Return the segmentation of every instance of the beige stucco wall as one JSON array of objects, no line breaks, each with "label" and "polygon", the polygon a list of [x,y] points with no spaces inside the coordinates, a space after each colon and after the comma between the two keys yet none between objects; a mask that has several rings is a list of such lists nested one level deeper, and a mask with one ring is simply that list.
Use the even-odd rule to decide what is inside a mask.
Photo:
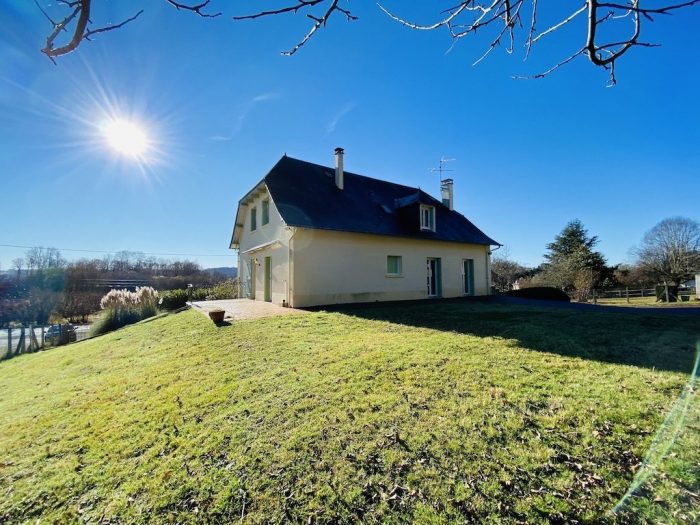
[{"label": "beige stucco wall", "polygon": [[[272,269],[271,287],[273,303],[279,304],[288,299],[289,261],[288,239],[291,233],[282,220],[280,215],[269,194],[265,189],[248,204],[240,209],[243,216],[243,232],[240,239],[238,268],[241,281],[254,291],[254,299],[264,301],[264,257],[271,257]],[[270,200],[269,216],[270,220],[266,225],[262,225],[262,202],[265,198]],[[250,212],[252,207],[256,207],[257,219],[257,227],[255,231],[250,230],[251,223]],[[250,249],[276,241],[274,245],[266,248],[249,252]]]},{"label": "beige stucco wall", "polygon": [[[442,269],[442,297],[462,297],[462,260],[474,259],[474,279],[475,295],[487,295],[490,290],[489,250],[488,246],[400,238],[385,236],[303,229],[297,229],[291,244],[292,254],[291,305],[295,307],[343,303],[420,299],[427,298],[426,273],[426,260],[431,257],[440,258]],[[402,277],[390,277],[386,275],[387,255],[398,255],[402,257]]]}]

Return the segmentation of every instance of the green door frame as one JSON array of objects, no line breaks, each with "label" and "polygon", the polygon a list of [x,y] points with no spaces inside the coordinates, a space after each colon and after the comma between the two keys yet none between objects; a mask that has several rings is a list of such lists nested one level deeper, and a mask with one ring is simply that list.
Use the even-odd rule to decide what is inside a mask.
[{"label": "green door frame", "polygon": [[463,284],[462,282],[463,290],[463,295],[467,295],[471,296],[475,295],[474,284],[474,259],[463,259],[462,263],[463,267],[462,269],[463,275],[462,274]]},{"label": "green door frame", "polygon": [[268,302],[272,302],[271,293],[271,282],[272,278],[271,273],[271,257],[264,257],[264,301]]}]

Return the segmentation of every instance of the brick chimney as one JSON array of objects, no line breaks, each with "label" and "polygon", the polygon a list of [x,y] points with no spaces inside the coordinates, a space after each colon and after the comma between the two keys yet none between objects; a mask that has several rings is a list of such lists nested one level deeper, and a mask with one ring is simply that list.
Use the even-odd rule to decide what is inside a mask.
[{"label": "brick chimney", "polygon": [[344,150],[340,146],[335,149],[335,183],[338,188],[342,190],[344,187],[344,175],[343,162]]}]

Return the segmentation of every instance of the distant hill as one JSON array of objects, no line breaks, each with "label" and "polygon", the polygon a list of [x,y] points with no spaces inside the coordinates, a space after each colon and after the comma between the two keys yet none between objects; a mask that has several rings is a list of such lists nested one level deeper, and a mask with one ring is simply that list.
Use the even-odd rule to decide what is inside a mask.
[{"label": "distant hill", "polygon": [[223,275],[230,278],[237,278],[237,267],[217,267],[215,268],[207,268],[202,271],[204,271],[213,274],[218,274]]}]

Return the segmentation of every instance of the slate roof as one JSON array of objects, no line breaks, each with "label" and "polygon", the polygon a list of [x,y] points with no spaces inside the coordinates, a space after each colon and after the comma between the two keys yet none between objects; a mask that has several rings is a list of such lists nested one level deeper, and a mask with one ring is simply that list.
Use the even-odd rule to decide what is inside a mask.
[{"label": "slate roof", "polygon": [[[285,223],[289,226],[318,229],[395,236],[485,245],[500,245],[496,241],[486,235],[463,215],[449,208],[436,199],[419,189],[372,178],[344,171],[344,190],[337,188],[335,184],[335,169],[284,156],[277,163],[263,179],[274,203]],[[419,204],[435,205],[436,231],[421,231],[419,221]]]}]

